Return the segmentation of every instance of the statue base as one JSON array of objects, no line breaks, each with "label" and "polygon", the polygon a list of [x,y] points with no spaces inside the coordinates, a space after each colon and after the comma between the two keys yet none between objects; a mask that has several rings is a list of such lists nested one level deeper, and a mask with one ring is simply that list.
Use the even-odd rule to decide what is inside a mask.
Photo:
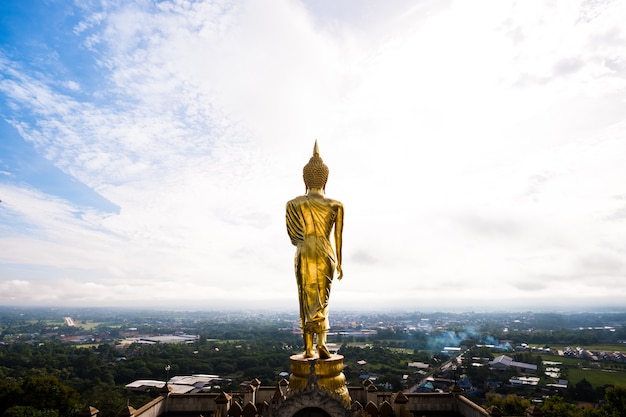
[{"label": "statue base", "polygon": [[346,384],[346,378],[342,371],[344,367],[342,355],[333,354],[329,359],[306,358],[301,354],[290,356],[290,366],[291,374],[289,380],[289,391],[288,395],[307,389],[314,389],[316,388],[333,396],[340,400],[344,405],[349,405],[351,401]]}]

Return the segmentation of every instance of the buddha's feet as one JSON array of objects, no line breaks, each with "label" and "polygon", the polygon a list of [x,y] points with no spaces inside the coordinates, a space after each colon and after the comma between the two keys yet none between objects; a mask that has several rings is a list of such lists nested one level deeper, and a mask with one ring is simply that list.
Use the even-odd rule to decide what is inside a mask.
[{"label": "buddha's feet", "polygon": [[322,345],[321,346],[317,346],[317,348],[320,360],[321,359],[328,359],[332,356],[326,347],[327,346]]}]

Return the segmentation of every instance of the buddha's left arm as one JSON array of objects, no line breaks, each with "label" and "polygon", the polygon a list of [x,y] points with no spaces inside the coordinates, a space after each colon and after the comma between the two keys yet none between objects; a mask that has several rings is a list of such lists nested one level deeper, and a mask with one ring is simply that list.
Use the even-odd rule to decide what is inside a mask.
[{"label": "buddha's left arm", "polygon": [[337,209],[337,214],[335,224],[334,233],[335,247],[336,251],[337,265],[338,279],[341,280],[343,276],[342,265],[342,241],[343,223],[344,211],[343,206],[340,202]]}]

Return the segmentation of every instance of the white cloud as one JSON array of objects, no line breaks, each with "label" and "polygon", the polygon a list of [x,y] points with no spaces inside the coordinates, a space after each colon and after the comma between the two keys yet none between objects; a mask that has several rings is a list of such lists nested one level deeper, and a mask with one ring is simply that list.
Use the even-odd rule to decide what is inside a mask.
[{"label": "white cloud", "polygon": [[626,10],[620,3],[557,2],[553,5],[500,2],[433,4],[398,3],[397,8],[351,10],[355,4],[242,1],[233,4],[164,2],[115,4],[88,13],[73,33],[91,50],[105,77],[97,89],[85,95],[86,83],[74,79],[57,91],[53,73],[46,76],[3,57],[1,63],[8,76],[0,81],[0,88],[16,110],[12,121],[23,136],[56,165],[122,208],[119,214],[104,215],[14,184],[2,187],[2,241],[11,248],[0,255],[3,263],[37,265],[41,271],[0,270],[6,302],[23,298],[25,287],[40,289],[42,303],[69,298],[79,305],[86,296],[101,304],[124,303],[143,294],[165,302],[241,299],[245,303],[294,297],[291,260],[293,250],[284,231],[284,202],[304,191],[300,173],[316,139],[331,170],[327,194],[346,203],[345,279],[336,285],[332,301],[352,306],[386,304],[436,307],[437,300],[446,305],[501,299],[552,303],[556,297],[573,300],[581,294],[608,299],[624,293],[626,287],[614,285],[623,273],[624,200],[623,181],[626,69],[621,26]]}]

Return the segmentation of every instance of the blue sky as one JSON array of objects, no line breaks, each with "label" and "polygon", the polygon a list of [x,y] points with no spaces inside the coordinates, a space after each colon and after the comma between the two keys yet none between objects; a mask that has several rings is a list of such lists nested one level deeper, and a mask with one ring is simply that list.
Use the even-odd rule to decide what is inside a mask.
[{"label": "blue sky", "polygon": [[469,2],[455,1],[174,1],[169,1],[3,2],[0,13],[0,304],[182,308],[297,308],[291,246],[284,226],[284,204],[304,191],[301,173],[316,140],[331,171],[326,194],[345,203],[344,279],[334,284],[331,309],[487,310],[625,308],[626,293],[626,29],[626,6],[618,1],[515,2],[506,0]]}]

